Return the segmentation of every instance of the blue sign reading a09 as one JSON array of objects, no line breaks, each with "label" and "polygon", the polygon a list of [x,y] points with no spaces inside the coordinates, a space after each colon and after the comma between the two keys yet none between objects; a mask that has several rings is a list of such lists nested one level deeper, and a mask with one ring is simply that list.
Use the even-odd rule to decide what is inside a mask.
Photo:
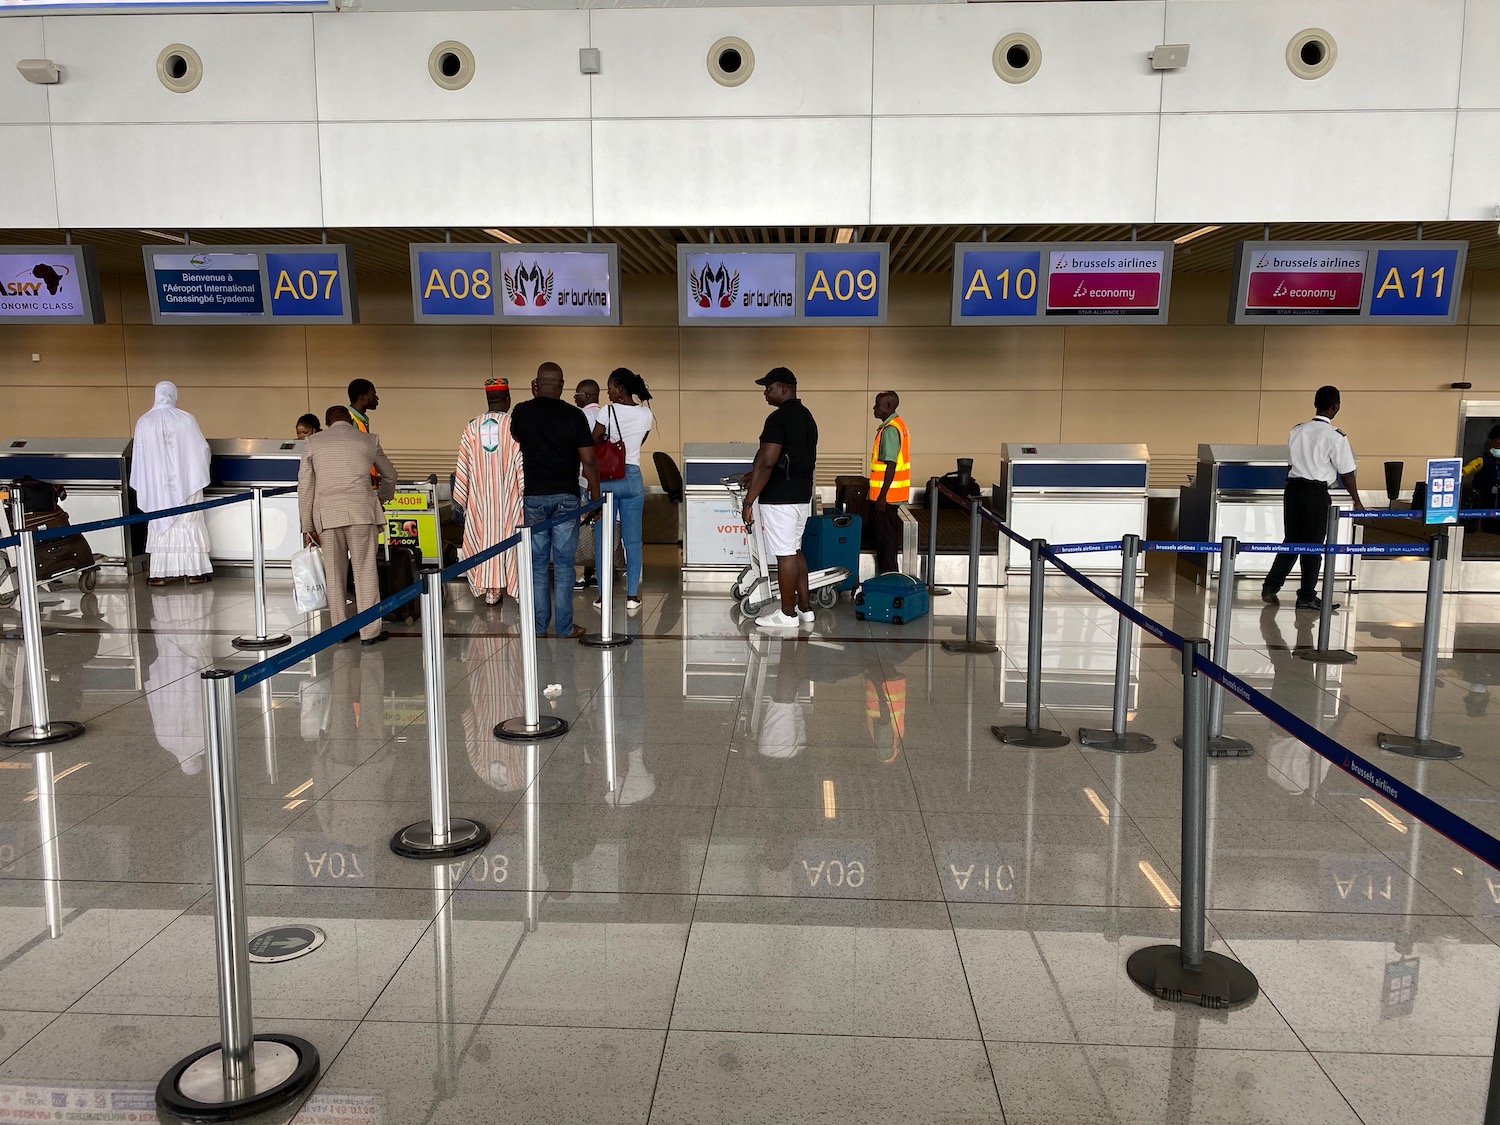
[{"label": "blue sign reading a09", "polygon": [[482,250],[417,251],[417,279],[420,310],[423,315],[477,316],[495,316],[496,310],[492,252],[486,248]]},{"label": "blue sign reading a09", "polygon": [[345,310],[344,286],[337,253],[324,251],[268,252],[265,259],[271,287],[271,316],[319,316],[342,317]]},{"label": "blue sign reading a09", "polygon": [[880,313],[880,251],[807,252],[804,256],[804,274],[803,315],[808,318],[859,317],[877,318]]},{"label": "blue sign reading a09", "polygon": [[1373,317],[1388,316],[1445,318],[1449,316],[1460,279],[1458,275],[1459,250],[1451,248],[1414,248],[1381,249],[1376,252],[1369,313]]},{"label": "blue sign reading a09", "polygon": [[1037,315],[1042,288],[1040,282],[1040,250],[1000,250],[963,250],[960,272],[960,317],[1029,317]]}]

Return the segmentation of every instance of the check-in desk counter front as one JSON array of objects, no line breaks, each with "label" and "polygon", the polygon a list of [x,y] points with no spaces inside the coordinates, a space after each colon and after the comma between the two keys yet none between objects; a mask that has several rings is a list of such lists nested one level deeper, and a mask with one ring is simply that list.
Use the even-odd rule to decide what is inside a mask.
[{"label": "check-in desk counter front", "polygon": [[[296,440],[211,439],[211,486],[205,490],[205,499],[240,493],[255,485],[270,489],[296,485],[303,444]],[[206,510],[205,514],[210,542],[210,558],[215,564],[250,564],[253,560],[251,502],[245,501]],[[297,494],[293,492],[263,499],[264,558],[268,564],[283,566],[302,545]]]},{"label": "check-in desk counter front", "polygon": [[[0,480],[8,481],[27,476],[65,486],[68,495],[62,504],[73,524],[119,518],[137,510],[128,483],[132,442],[128,439],[16,438],[0,441]],[[86,533],[86,540],[103,565],[139,570],[144,563],[145,525],[128,528],[112,528]]]},{"label": "check-in desk counter front", "polygon": [[[1192,483],[1181,488],[1179,537],[1185,540],[1215,542],[1232,535],[1242,542],[1282,542],[1284,537],[1283,497],[1288,467],[1287,445],[1203,444],[1199,446],[1197,471]],[[1235,560],[1236,576],[1265,576],[1276,555],[1241,552]],[[1217,573],[1218,556],[1185,555],[1190,565]],[[1335,574],[1346,577],[1353,573],[1354,556],[1337,556]],[[1356,530],[1351,520],[1340,520],[1339,543],[1351,543]],[[1331,497],[1344,508],[1350,506],[1348,493],[1336,486]]]},{"label": "check-in desk counter front", "polygon": [[[1001,476],[1007,523],[1024,538],[1043,538],[1050,544],[1117,540],[1130,533],[1145,538],[1146,531],[1149,452],[1144,444],[1041,444],[1019,443],[1003,445]],[[1069,564],[1086,573],[1118,573],[1122,564],[1119,550],[1068,557]],[[1011,545],[1008,568],[1011,573],[1025,573],[1030,569],[1027,553]]]},{"label": "check-in desk counter front", "polygon": [[722,484],[722,478],[743,476],[752,466],[759,447],[753,443],[689,443],[683,448],[683,468],[686,520],[684,543],[684,571],[698,574],[735,573],[749,562],[746,533],[740,512]]}]

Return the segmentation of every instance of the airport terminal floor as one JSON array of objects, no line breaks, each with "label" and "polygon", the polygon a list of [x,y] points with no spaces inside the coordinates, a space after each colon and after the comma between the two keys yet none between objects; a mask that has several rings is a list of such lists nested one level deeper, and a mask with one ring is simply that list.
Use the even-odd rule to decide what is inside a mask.
[{"label": "airport terminal floor", "polygon": [[[324,1070],[309,1098],[264,1120],[369,1123],[1007,1122],[1013,1125],[1168,1122],[1390,1125],[1480,1120],[1500,994],[1500,883],[1479,863],[1229,697],[1225,731],[1252,741],[1254,756],[1209,764],[1208,944],[1253,970],[1263,991],[1253,1005],[1225,1013],[1153,1001],[1124,974],[1129,953],[1178,934],[1181,680],[1178,654],[1148,636],[1141,645],[1130,723],[1159,742],[1148,755],[1003,747],[988,728],[1020,717],[1026,643],[1025,581],[980,593],[980,633],[1001,644],[996,656],[951,655],[938,643],[963,631],[964,591],[936,600],[931,617],[904,627],[858,623],[846,599],[795,640],[765,635],[733,614],[726,594],[686,592],[663,555],[651,555],[631,646],[603,651],[553,639],[539,642],[544,707],[573,724],[565,737],[534,745],[495,741],[493,725],[522,712],[513,603],[489,610],[453,583],[445,623],[453,811],[494,829],[488,848],[447,865],[400,859],[387,846],[393,831],[427,815],[426,729],[416,625],[375,646],[336,645],[237,699],[250,930],[291,922],[320,927],[327,942],[301,959],[251,966],[256,1030],[303,1036],[319,1048]],[[230,644],[254,624],[247,574],[223,570],[211,585],[148,590],[140,577],[43,595],[53,718],[85,719],[86,734],[51,750],[55,836],[42,826],[35,753],[15,750],[0,767],[0,1120],[154,1120],[154,1087],[171,1064],[218,1038],[210,836],[199,671],[256,661]],[[1412,730],[1422,595],[1355,593],[1333,621],[1354,665],[1303,662],[1316,617],[1261,604],[1255,582],[1240,583],[1229,668],[1336,739],[1490,832],[1500,828],[1500,765],[1485,685],[1500,682],[1500,597],[1454,597],[1466,629],[1441,667],[1433,733],[1465,749],[1458,762],[1419,762],[1376,751],[1375,732]],[[1048,588],[1043,721],[1064,730],[1107,725],[1115,615],[1066,583]],[[1202,586],[1152,555],[1142,608],[1183,635],[1203,635],[1209,610]],[[7,726],[28,721],[19,642],[0,642]],[[271,623],[304,637],[283,579],[271,579]]]}]

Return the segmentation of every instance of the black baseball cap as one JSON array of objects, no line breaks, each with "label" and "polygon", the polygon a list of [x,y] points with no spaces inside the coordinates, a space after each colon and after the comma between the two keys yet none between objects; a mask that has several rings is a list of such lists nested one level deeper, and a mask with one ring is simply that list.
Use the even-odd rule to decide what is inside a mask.
[{"label": "black baseball cap", "polygon": [[771,369],[764,377],[755,381],[757,385],[768,386],[774,383],[783,383],[795,387],[797,383],[796,375],[789,369],[782,366]]}]

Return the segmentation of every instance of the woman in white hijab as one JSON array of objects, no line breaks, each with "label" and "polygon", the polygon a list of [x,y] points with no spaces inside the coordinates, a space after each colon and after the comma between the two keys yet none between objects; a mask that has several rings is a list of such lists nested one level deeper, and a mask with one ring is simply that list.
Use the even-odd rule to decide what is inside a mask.
[{"label": "woman in white hijab", "polygon": [[[150,512],[201,502],[203,490],[210,483],[210,450],[194,416],[176,407],[178,393],[175,384],[164,380],[155,387],[155,406],[139,419],[135,428],[131,481],[141,511]],[[169,578],[186,577],[190,583],[207,582],[210,574],[209,541],[202,511],[150,521],[146,548],[150,558],[150,586],[163,586]]]}]

